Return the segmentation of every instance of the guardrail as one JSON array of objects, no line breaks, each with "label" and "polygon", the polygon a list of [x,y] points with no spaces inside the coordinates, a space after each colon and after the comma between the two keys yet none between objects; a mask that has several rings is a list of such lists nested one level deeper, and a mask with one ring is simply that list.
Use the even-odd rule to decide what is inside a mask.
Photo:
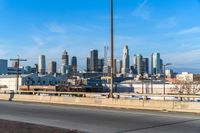
[{"label": "guardrail", "polygon": [[[101,93],[77,92],[64,92],[46,91],[0,91],[0,94],[18,94],[35,95],[39,95],[60,96],[66,96],[79,97],[83,97],[104,98],[108,97],[109,93]],[[177,100],[188,99],[200,99],[200,95],[188,95],[170,94],[171,95],[167,94],[163,95],[164,94],[147,94],[129,93],[115,93],[113,94],[115,98],[120,99],[132,98],[145,99],[149,100],[152,99],[152,100],[157,98],[164,99],[169,100],[171,98],[176,98]],[[176,99],[172,99],[170,100],[174,100]]]}]

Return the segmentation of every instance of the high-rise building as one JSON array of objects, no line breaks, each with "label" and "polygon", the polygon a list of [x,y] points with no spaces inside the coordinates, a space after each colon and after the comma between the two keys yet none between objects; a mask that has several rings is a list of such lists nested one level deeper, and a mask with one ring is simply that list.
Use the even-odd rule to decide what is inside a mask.
[{"label": "high-rise building", "polygon": [[160,70],[162,74],[164,73],[163,66],[163,61],[164,60],[160,59]]},{"label": "high-rise building", "polygon": [[129,50],[127,45],[126,45],[123,50],[122,64],[122,75],[123,73],[125,77],[128,72],[129,74]]},{"label": "high-rise building", "polygon": [[73,56],[71,60],[71,66],[72,72],[77,72],[77,57],[75,56]]},{"label": "high-rise building", "polygon": [[140,75],[143,74],[143,59],[142,55],[138,54],[136,55],[134,55],[134,62],[133,60],[134,64],[134,67],[136,71],[136,75],[137,73],[139,75],[140,73]]},{"label": "high-rise building", "polygon": [[39,64],[35,64],[35,70],[32,71],[37,74],[39,73],[39,72],[38,68],[39,70],[38,65]]},{"label": "high-rise building", "polygon": [[91,67],[90,63],[90,59],[91,58],[87,57],[87,72],[91,71],[90,67]]},{"label": "high-rise building", "polygon": [[122,65],[122,60],[116,60],[116,73],[119,74],[121,73]]},{"label": "high-rise building", "polygon": [[68,54],[66,50],[65,49],[62,55],[62,59],[61,63],[62,61],[61,66],[61,74],[66,74],[67,70],[69,67],[69,58]]},{"label": "high-rise building", "polygon": [[0,59],[0,74],[2,75],[3,74],[7,74],[8,68],[8,60]]},{"label": "high-rise building", "polygon": [[143,71],[142,69],[143,73],[148,74],[149,74],[149,58],[143,58],[142,61],[143,67]]},{"label": "high-rise building", "polygon": [[90,67],[91,71],[96,71],[97,73],[98,69],[98,50],[91,50],[90,53]]},{"label": "high-rise building", "polygon": [[55,61],[50,61],[48,65],[48,73],[51,74],[55,74],[57,71],[57,65]]},{"label": "high-rise building", "polygon": [[39,74],[44,75],[46,72],[46,64],[45,55],[40,55],[39,58],[38,66],[39,72]]},{"label": "high-rise building", "polygon": [[[114,77],[117,73],[117,60],[115,58],[113,61],[113,75]],[[112,65],[108,65],[107,69],[107,73],[106,76],[110,76],[111,66]],[[108,61],[111,62],[111,60]],[[110,64],[110,63],[109,62],[109,64]],[[121,64],[120,63],[120,65],[121,65]]]},{"label": "high-rise building", "polygon": [[103,72],[104,63],[104,59],[98,59],[98,72]]},{"label": "high-rise building", "polygon": [[161,72],[161,66],[160,53],[153,53],[151,56],[151,73],[154,74],[160,74]]}]

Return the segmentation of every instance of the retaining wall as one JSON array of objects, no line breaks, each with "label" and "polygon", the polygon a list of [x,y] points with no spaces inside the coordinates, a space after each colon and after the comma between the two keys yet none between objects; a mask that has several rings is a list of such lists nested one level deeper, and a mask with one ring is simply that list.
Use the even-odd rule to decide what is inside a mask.
[{"label": "retaining wall", "polygon": [[50,96],[46,96],[28,95],[8,94],[0,94],[0,99],[3,100],[30,102],[47,103],[59,104],[74,105],[88,106],[105,107],[120,108],[135,109],[154,110],[166,111],[185,112],[200,113],[200,103],[196,102],[191,102],[171,101],[164,101],[144,100],[124,99],[116,99],[96,98],[90,98],[74,97],[70,97]]}]

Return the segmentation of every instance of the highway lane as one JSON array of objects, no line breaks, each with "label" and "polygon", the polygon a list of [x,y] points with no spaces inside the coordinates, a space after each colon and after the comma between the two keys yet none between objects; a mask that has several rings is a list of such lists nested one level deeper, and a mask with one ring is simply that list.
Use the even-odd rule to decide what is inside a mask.
[{"label": "highway lane", "polygon": [[68,106],[57,105],[41,104],[30,103],[12,102],[0,101],[0,119],[12,120],[43,125],[63,128],[70,129],[76,129],[80,131],[94,133],[200,133],[200,115],[194,114],[169,113],[158,112],[148,111],[124,110],[107,109],[99,108],[80,107]]}]

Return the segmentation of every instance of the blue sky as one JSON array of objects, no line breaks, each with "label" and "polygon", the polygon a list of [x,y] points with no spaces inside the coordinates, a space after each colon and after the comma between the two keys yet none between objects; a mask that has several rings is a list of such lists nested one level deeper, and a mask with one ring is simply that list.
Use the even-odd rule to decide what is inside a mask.
[{"label": "blue sky", "polygon": [[[31,64],[37,63],[38,54],[45,54],[48,60],[55,60],[59,63],[61,55],[64,49],[66,49],[72,58],[75,54],[78,58],[79,68],[82,69],[85,67],[85,59],[89,54],[90,49],[99,49],[100,53],[100,57],[103,57],[103,47],[105,44],[109,45],[109,0],[0,0],[0,58],[5,58],[7,59],[15,57],[19,54],[21,57],[29,59],[26,64]],[[122,49],[124,45],[128,45],[130,50],[130,55],[141,54],[145,57],[150,57],[151,52],[160,52],[164,62],[172,62],[174,67],[180,70],[200,71],[200,0],[114,0],[115,25],[115,57],[120,59],[122,55]]]}]

